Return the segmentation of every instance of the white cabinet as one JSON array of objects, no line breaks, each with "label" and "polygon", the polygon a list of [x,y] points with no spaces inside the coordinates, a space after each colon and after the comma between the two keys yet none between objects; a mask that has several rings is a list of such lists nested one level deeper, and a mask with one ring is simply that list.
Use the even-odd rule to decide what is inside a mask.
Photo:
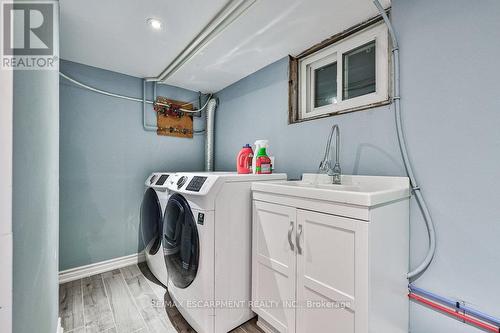
[{"label": "white cabinet", "polygon": [[296,236],[296,212],[294,208],[262,202],[254,202],[253,209],[253,223],[252,286],[252,300],[259,308],[258,314],[267,322],[282,332],[295,332],[295,309],[287,303],[295,301],[296,269],[296,260],[294,240]]},{"label": "white cabinet", "polygon": [[296,312],[296,332],[331,332],[354,333],[356,327],[362,327],[365,323],[361,320],[366,312],[366,288],[362,277],[366,275],[368,251],[367,246],[367,223],[345,218],[303,210],[297,210],[297,274],[296,293],[299,306]]},{"label": "white cabinet", "polygon": [[408,317],[407,282],[406,275],[408,268],[408,221],[408,198],[375,207],[348,207],[354,216],[367,216],[363,219],[334,215],[335,210],[346,212],[345,204],[332,203],[325,209],[328,213],[313,211],[318,205],[307,198],[302,202],[296,198],[288,200],[286,196],[254,192],[253,213],[252,309],[259,315],[258,324],[267,332],[307,333],[314,332],[345,333],[407,333]]}]

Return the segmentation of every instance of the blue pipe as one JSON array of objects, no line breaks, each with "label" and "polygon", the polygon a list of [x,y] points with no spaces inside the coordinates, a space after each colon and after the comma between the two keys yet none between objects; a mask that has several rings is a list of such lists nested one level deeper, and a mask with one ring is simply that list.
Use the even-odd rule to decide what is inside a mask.
[{"label": "blue pipe", "polygon": [[457,306],[457,302],[450,300],[436,294],[426,291],[411,284],[409,286],[409,290],[413,293],[418,294],[425,297],[438,302],[449,307],[456,308]]},{"label": "blue pipe", "polygon": [[466,314],[474,316],[476,318],[494,325],[500,327],[500,319],[498,319],[489,315],[469,307],[461,304],[457,301],[451,300],[433,293],[417,287],[412,284],[409,284],[409,288],[410,292],[420,295],[433,300],[449,307],[455,308],[462,311]]}]

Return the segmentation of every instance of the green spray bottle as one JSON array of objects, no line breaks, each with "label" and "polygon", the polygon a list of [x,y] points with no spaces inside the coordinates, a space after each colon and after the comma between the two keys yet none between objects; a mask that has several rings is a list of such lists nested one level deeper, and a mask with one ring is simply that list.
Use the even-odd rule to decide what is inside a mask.
[{"label": "green spray bottle", "polygon": [[260,147],[258,151],[256,157],[256,164],[255,166],[256,174],[271,174],[272,172],[272,167],[271,160],[267,154],[266,147]]}]

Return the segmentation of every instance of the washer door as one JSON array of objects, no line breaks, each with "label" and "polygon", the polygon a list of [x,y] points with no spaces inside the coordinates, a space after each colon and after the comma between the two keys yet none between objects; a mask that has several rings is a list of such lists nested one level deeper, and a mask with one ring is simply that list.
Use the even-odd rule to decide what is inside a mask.
[{"label": "washer door", "polygon": [[143,199],[141,206],[141,230],[145,251],[151,255],[153,255],[157,253],[161,245],[161,238],[163,225],[161,205],[155,190],[152,188],[148,188],[145,193]]},{"label": "washer door", "polygon": [[199,258],[199,238],[196,223],[189,205],[185,198],[181,195],[177,193],[170,197],[165,211],[163,225],[163,245],[164,257],[170,279],[176,287],[183,289],[188,287],[194,280],[197,274]]}]

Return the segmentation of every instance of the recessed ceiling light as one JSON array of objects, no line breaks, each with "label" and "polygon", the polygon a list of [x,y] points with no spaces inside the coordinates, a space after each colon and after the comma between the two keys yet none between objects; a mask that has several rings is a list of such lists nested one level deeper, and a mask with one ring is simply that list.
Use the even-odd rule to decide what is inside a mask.
[{"label": "recessed ceiling light", "polygon": [[161,30],[163,25],[161,21],[155,18],[148,18],[147,20],[147,24],[154,30]]}]

